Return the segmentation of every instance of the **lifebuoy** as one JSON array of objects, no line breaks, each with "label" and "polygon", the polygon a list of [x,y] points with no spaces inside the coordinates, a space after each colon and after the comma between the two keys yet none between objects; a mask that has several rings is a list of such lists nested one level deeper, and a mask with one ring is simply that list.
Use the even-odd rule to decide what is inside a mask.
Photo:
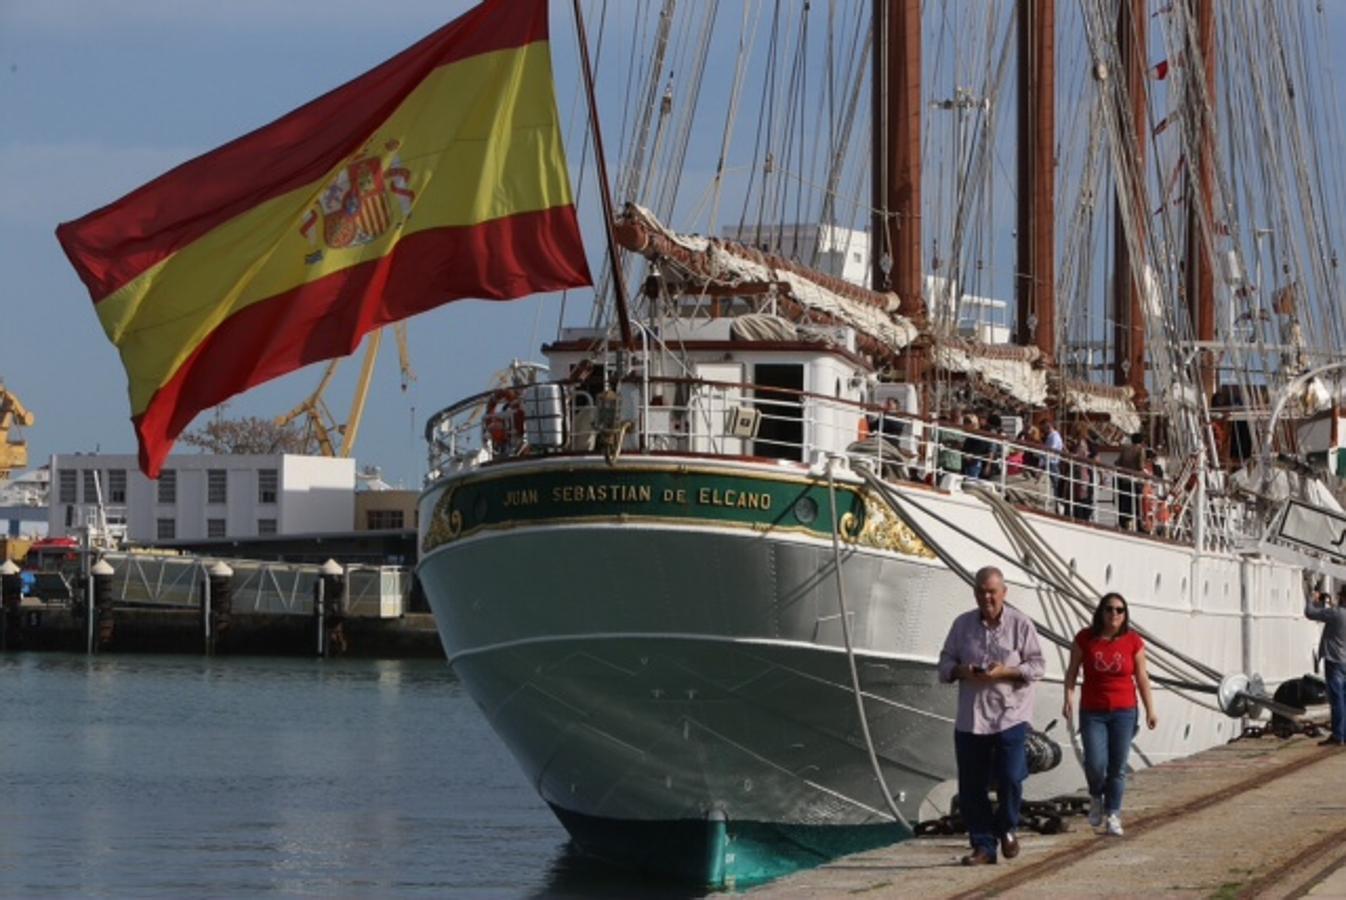
[{"label": "lifebuoy", "polygon": [[484,442],[489,443],[493,450],[497,452],[507,449],[511,444],[521,439],[524,429],[525,414],[521,400],[517,392],[511,389],[504,389],[494,392],[487,403],[482,423]]},{"label": "lifebuoy", "polygon": [[1170,527],[1172,523],[1172,503],[1170,499],[1166,497],[1164,498],[1156,498],[1155,519],[1157,529],[1156,533],[1166,537],[1169,536]]},{"label": "lifebuoy", "polygon": [[1141,497],[1141,520],[1142,528],[1146,533],[1154,534],[1157,522],[1157,515],[1158,505],[1153,483],[1146,481],[1143,486]]}]

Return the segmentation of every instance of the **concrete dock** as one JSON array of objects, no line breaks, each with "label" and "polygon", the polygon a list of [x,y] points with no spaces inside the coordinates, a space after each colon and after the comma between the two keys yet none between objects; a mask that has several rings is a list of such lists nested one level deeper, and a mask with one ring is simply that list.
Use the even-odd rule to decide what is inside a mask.
[{"label": "concrete dock", "polygon": [[949,898],[953,897],[1138,896],[1225,898],[1346,897],[1346,747],[1318,747],[1318,739],[1300,736],[1284,740],[1269,736],[1242,739],[1191,757],[1145,770],[1130,778],[1123,810],[1124,837],[1098,837],[1083,817],[1070,819],[1068,832],[1054,835],[1020,834],[1022,853],[995,866],[963,867],[958,859],[967,852],[966,835],[927,837],[844,858],[748,892],[755,896],[782,898],[834,896]]}]

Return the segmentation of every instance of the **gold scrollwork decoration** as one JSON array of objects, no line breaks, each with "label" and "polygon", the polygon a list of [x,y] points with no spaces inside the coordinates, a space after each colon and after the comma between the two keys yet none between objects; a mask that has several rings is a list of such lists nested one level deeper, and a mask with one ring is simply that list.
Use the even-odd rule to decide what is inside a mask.
[{"label": "gold scrollwork decoration", "polygon": [[436,502],[429,527],[422,544],[422,552],[428,552],[436,547],[454,540],[461,534],[463,523],[461,511],[453,508],[453,502],[457,486],[455,485],[446,489]]},{"label": "gold scrollwork decoration", "polygon": [[936,559],[936,554],[902,521],[882,502],[866,491],[864,496],[866,512],[864,526],[855,541],[862,545],[929,559]]},{"label": "gold scrollwork decoration", "polygon": [[844,540],[850,542],[855,542],[861,533],[858,520],[854,513],[848,511],[841,516],[838,523],[838,532],[840,537]]}]

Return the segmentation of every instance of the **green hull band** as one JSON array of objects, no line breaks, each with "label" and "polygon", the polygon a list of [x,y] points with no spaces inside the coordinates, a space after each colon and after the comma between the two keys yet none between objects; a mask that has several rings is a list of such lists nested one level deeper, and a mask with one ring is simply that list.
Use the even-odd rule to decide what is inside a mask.
[{"label": "green hull band", "polygon": [[[480,531],[546,523],[633,521],[715,525],[767,532],[792,531],[830,538],[830,501],[827,483],[803,478],[727,474],[710,469],[637,467],[593,467],[568,470],[549,468],[499,474],[484,472],[453,481],[438,498],[422,547],[423,552]],[[865,507],[862,495],[853,487],[838,485],[836,501],[842,537],[853,541],[864,525]]]}]

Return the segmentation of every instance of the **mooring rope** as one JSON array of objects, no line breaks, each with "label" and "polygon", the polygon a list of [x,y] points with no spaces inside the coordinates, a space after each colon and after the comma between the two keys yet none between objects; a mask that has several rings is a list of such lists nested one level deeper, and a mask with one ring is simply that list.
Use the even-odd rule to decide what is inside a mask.
[{"label": "mooring rope", "polygon": [[835,458],[829,460],[827,469],[834,563],[837,585],[837,596],[843,639],[849,668],[852,690],[859,722],[871,765],[889,811],[895,820],[914,835],[914,829],[898,808],[893,799],[879,764],[869,727],[858,676],[845,599],[836,498],[835,480],[833,470],[835,462]]},{"label": "mooring rope", "polygon": [[[974,574],[961,564],[915,520],[903,506],[907,504],[990,553],[1028,573],[1033,578],[1048,585],[1063,595],[1075,598],[1078,602],[1080,595],[1070,585],[1062,583],[1056,573],[1034,570],[1029,562],[1014,559],[1011,555],[974,535],[913,499],[902,497],[868,470],[857,469],[861,476],[887,505],[944,564],[970,586],[974,586]],[[1201,693],[1217,693],[1218,686],[1194,681],[1184,678],[1166,678],[1154,676],[1153,681],[1181,695],[1183,690]],[[1048,626],[1035,620],[1034,624],[1039,634],[1061,647],[1070,647],[1074,641],[1055,632]],[[1196,698],[1183,695],[1188,702],[1219,712],[1224,711]],[[1204,671],[1215,671],[1190,660],[1189,665]],[[1174,652],[1179,658],[1188,661],[1186,657]],[[1173,666],[1162,666],[1169,671],[1173,671]],[[1214,680],[1221,680],[1216,672]],[[1266,698],[1256,698],[1262,703]]]}]

